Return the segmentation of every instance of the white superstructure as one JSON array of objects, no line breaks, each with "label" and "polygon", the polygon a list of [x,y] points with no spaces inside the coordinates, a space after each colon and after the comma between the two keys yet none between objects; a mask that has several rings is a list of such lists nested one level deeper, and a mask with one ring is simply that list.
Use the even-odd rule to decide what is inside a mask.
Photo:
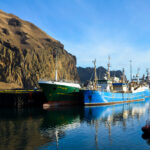
[{"label": "white superstructure", "polygon": [[52,84],[56,85],[67,86],[79,88],[81,88],[80,84],[76,83],[72,83],[60,81],[59,82],[57,81],[44,81],[42,80],[37,83],[42,84],[51,84],[52,86]]}]

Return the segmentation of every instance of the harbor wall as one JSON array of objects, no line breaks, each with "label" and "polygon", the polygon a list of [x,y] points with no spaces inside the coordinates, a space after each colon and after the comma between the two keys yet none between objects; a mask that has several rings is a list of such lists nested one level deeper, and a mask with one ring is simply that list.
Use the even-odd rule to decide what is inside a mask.
[{"label": "harbor wall", "polygon": [[6,107],[15,108],[19,108],[36,107],[41,107],[44,105],[42,104],[46,102],[46,101],[45,97],[42,91],[26,90],[3,90],[5,91],[0,91],[0,107]]}]

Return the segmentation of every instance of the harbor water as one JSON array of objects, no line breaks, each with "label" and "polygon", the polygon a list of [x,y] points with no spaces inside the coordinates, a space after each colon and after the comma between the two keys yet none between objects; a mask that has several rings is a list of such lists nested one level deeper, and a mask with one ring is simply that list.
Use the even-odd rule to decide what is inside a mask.
[{"label": "harbor water", "polygon": [[145,137],[140,129],[146,124],[146,120],[150,120],[150,99],[146,99],[145,101],[123,104],[113,105],[107,106],[83,107],[62,107],[52,108],[48,110],[43,110],[38,108],[34,109],[0,109],[0,150],[38,150],[79,150],[107,150],[105,149],[113,150],[117,149],[122,150],[134,150],[132,149],[141,150],[145,150],[150,149],[150,137]]}]

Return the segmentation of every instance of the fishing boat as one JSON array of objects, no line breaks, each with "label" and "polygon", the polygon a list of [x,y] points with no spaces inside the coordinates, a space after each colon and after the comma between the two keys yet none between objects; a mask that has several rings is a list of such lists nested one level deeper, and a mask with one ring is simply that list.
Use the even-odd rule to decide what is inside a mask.
[{"label": "fishing boat", "polygon": [[138,73],[137,76],[136,81],[132,80],[131,82],[127,82],[125,79],[124,70],[123,71],[122,79],[118,81],[113,80],[110,76],[110,57],[108,63],[108,68],[107,75],[104,80],[99,80],[97,79],[96,70],[96,59],[94,62],[94,69],[95,75],[94,82],[89,86],[85,89],[80,91],[82,93],[84,102],[84,105],[90,105],[88,106],[95,105],[107,105],[111,104],[124,103],[138,101],[144,101],[145,99],[145,97],[149,97],[150,95],[149,85],[145,82],[139,82]]},{"label": "fishing boat", "polygon": [[46,107],[47,109],[49,106],[60,105],[68,105],[77,104],[81,103],[81,100],[79,98],[79,94],[80,84],[74,81],[72,82],[64,80],[58,80],[57,75],[57,55],[56,53],[55,62],[55,80],[40,80],[38,83],[41,88],[42,89],[47,100]]}]

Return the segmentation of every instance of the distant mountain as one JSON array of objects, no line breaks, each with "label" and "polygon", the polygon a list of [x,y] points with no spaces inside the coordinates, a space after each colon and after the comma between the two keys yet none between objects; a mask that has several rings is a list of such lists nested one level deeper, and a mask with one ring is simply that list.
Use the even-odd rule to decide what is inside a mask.
[{"label": "distant mountain", "polygon": [[0,10],[0,83],[9,83],[7,84],[0,84],[0,88],[10,88],[10,83],[12,88],[31,88],[38,85],[38,80],[44,78],[54,79],[55,73],[55,65],[56,49],[57,51],[58,61],[57,65],[58,69],[58,79],[79,80],[76,65],[76,57],[67,52],[64,48],[64,45],[50,36],[33,24],[29,22],[23,20],[12,14],[6,13]]},{"label": "distant mountain", "polygon": [[[93,80],[94,76],[94,68],[90,67],[82,68],[84,67],[77,67],[77,69],[80,79],[81,83],[84,83],[88,80]],[[98,78],[100,79],[104,79],[104,77],[106,74],[107,70],[103,67],[98,67],[96,70]],[[115,71],[112,71],[110,72],[111,76],[115,76],[121,78],[122,74],[123,73],[119,70]]]}]

